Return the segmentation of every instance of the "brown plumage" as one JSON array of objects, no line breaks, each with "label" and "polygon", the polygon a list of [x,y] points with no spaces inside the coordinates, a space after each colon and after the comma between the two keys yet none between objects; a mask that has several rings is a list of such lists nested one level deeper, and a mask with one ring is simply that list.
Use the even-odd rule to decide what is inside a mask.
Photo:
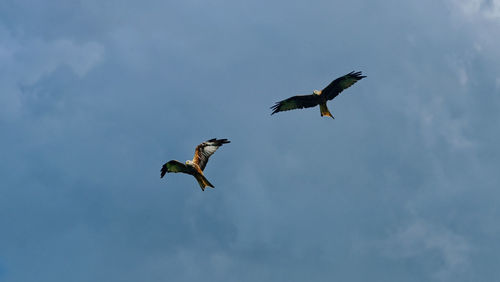
[{"label": "brown plumage", "polygon": [[321,116],[328,116],[334,118],[334,117],[327,108],[326,102],[333,99],[341,93],[344,89],[348,88],[358,81],[366,77],[360,74],[362,73],[353,71],[343,76],[338,78],[333,81],[321,91],[314,90],[312,95],[302,95],[294,96],[276,103],[270,108],[273,110],[271,114],[272,115],[278,112],[312,107],[319,105],[320,107],[320,112]]},{"label": "brown plumage", "polygon": [[204,177],[203,171],[210,157],[218,148],[224,144],[230,143],[230,141],[226,139],[219,139],[213,138],[202,143],[197,146],[195,150],[195,154],[193,160],[189,160],[184,164],[176,160],[172,160],[164,164],[161,170],[161,178],[163,178],[166,173],[180,173],[178,172],[189,174],[194,176],[203,192],[206,186],[214,188],[214,186]]}]

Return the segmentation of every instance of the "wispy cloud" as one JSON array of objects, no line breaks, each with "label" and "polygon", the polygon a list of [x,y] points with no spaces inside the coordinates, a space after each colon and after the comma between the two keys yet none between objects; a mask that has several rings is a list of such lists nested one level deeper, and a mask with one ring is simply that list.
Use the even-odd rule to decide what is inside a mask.
[{"label": "wispy cloud", "polygon": [[104,55],[104,48],[101,44],[94,42],[88,42],[79,44],[69,39],[63,39],[47,40],[39,38],[19,35],[14,35],[3,26],[0,25],[0,36],[2,40],[0,44],[0,63],[2,67],[1,71],[0,88],[2,92],[0,107],[3,118],[8,118],[17,115],[23,106],[22,95],[22,87],[32,85],[36,83],[43,77],[49,76],[53,72],[59,67],[66,66],[75,73],[78,77],[82,77],[102,60]]},{"label": "wispy cloud", "polygon": [[451,2],[458,7],[465,16],[470,17],[474,17],[479,16],[490,20],[499,21],[500,24],[500,1],[496,0],[452,0]]},{"label": "wispy cloud", "polygon": [[430,267],[434,273],[435,277],[442,281],[451,281],[465,272],[470,267],[469,260],[469,254],[473,247],[470,244],[466,239],[445,227],[431,223],[421,219],[417,219],[412,223],[397,231],[387,239],[385,253],[391,257],[399,259],[414,259],[418,260],[423,259],[422,263],[426,263],[424,258],[431,256],[435,251],[439,257],[436,264]]}]

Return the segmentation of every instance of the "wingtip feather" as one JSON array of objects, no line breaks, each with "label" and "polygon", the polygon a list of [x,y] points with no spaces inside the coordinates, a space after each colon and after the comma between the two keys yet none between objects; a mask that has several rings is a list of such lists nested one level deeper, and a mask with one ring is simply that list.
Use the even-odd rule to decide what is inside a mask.
[{"label": "wingtip feather", "polygon": [[161,177],[159,178],[163,178],[167,172],[168,171],[166,162],[162,167],[161,172]]},{"label": "wingtip feather", "polygon": [[276,102],[275,105],[271,106],[270,108],[272,111],[271,115],[275,114],[275,113],[279,112],[279,108],[281,104],[280,102]]},{"label": "wingtip feather", "polygon": [[357,79],[360,80],[368,76],[362,75],[362,71],[351,71],[348,75],[352,76]]}]

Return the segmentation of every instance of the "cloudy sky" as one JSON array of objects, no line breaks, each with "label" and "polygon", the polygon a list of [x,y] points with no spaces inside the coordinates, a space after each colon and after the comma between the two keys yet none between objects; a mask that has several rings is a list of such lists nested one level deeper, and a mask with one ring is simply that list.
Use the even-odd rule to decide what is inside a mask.
[{"label": "cloudy sky", "polygon": [[[103,281],[493,281],[500,276],[500,205],[500,163],[500,0],[270,1],[189,0],[183,1],[50,1],[4,0],[0,2],[0,179],[0,282]],[[328,104],[336,119],[321,118],[318,108],[270,115],[269,107],[276,101],[324,87],[334,78],[356,69],[368,76]],[[191,160],[196,144],[213,137],[229,139],[233,142],[218,150],[204,172],[216,188],[202,192],[192,177],[173,173],[160,180],[160,166],[169,159]]]}]

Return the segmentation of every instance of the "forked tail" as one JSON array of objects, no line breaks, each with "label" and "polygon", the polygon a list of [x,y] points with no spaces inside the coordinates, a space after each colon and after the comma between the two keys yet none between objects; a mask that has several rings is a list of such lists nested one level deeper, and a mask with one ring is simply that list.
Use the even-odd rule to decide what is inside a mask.
[{"label": "forked tail", "polygon": [[203,192],[207,186],[213,188],[215,187],[201,174],[196,174],[195,177],[199,184],[202,190]]},{"label": "forked tail", "polygon": [[329,111],[327,107],[326,102],[318,104],[320,105],[320,110],[321,116],[328,116],[333,118],[334,120],[334,117]]}]

